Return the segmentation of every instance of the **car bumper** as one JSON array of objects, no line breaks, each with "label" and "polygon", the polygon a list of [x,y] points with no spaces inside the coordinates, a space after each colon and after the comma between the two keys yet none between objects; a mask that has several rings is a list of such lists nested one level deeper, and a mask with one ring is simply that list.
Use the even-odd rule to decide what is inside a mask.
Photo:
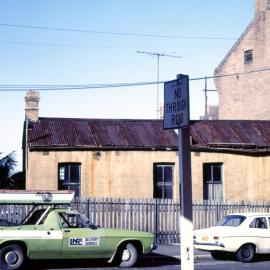
[{"label": "car bumper", "polygon": [[194,242],[194,246],[196,249],[205,250],[211,251],[212,250],[224,250],[225,246],[224,244],[220,243],[212,243],[198,242]]}]

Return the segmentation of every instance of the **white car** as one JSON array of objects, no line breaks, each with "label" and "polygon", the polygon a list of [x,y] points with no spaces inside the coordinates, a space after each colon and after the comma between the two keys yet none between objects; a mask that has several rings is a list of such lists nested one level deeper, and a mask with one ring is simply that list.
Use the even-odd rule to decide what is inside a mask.
[{"label": "white car", "polygon": [[270,254],[270,214],[266,213],[234,213],[226,216],[214,226],[206,229],[196,230],[194,232],[194,247],[200,250],[209,251],[214,259],[220,259],[224,258],[224,255],[231,254],[235,254],[237,259],[242,262],[251,262],[256,254]]}]

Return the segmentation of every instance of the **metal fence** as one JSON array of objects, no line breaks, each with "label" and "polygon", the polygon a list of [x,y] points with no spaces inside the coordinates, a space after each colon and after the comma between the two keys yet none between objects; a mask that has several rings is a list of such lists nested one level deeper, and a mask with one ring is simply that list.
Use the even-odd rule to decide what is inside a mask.
[{"label": "metal fence", "polygon": [[[147,231],[155,234],[157,243],[180,243],[180,213],[181,209],[179,201],[173,200],[151,199],[122,199],[100,198],[90,198],[85,200],[77,199],[72,203],[72,207],[78,210],[89,218],[92,223],[105,227],[136,230]],[[229,213],[242,212],[270,212],[270,203],[263,202],[259,203],[241,202],[237,203],[233,202],[223,202],[205,201],[193,203],[193,219],[194,229],[204,228],[213,225],[224,216]],[[31,209],[31,206],[13,205],[0,205],[0,218],[17,223],[21,221]]]}]

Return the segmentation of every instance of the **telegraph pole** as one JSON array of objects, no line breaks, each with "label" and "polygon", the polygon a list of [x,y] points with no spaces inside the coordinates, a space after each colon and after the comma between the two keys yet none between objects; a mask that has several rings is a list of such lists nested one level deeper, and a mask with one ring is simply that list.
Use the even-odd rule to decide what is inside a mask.
[{"label": "telegraph pole", "polygon": [[157,119],[159,119],[159,111],[160,113],[159,104],[159,73],[160,57],[167,57],[178,58],[182,58],[181,56],[171,55],[161,53],[157,52],[138,51],[136,52],[138,53],[150,55],[156,57],[157,57],[157,87],[156,85],[157,95],[156,99],[157,105]]},{"label": "telegraph pole", "polygon": [[205,93],[205,119],[208,119],[208,97],[207,92],[216,92],[219,90],[213,89],[208,89],[207,85],[207,81],[208,77],[205,77],[205,88],[203,90]]}]

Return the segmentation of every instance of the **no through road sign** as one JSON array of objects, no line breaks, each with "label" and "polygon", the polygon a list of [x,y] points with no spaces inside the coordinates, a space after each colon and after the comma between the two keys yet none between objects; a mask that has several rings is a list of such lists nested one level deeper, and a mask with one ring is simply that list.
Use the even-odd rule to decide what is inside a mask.
[{"label": "no through road sign", "polygon": [[178,79],[164,83],[164,88],[164,122],[163,120],[164,129],[174,129],[181,128],[185,127],[189,125],[189,81],[188,76],[184,75],[180,75]]}]

